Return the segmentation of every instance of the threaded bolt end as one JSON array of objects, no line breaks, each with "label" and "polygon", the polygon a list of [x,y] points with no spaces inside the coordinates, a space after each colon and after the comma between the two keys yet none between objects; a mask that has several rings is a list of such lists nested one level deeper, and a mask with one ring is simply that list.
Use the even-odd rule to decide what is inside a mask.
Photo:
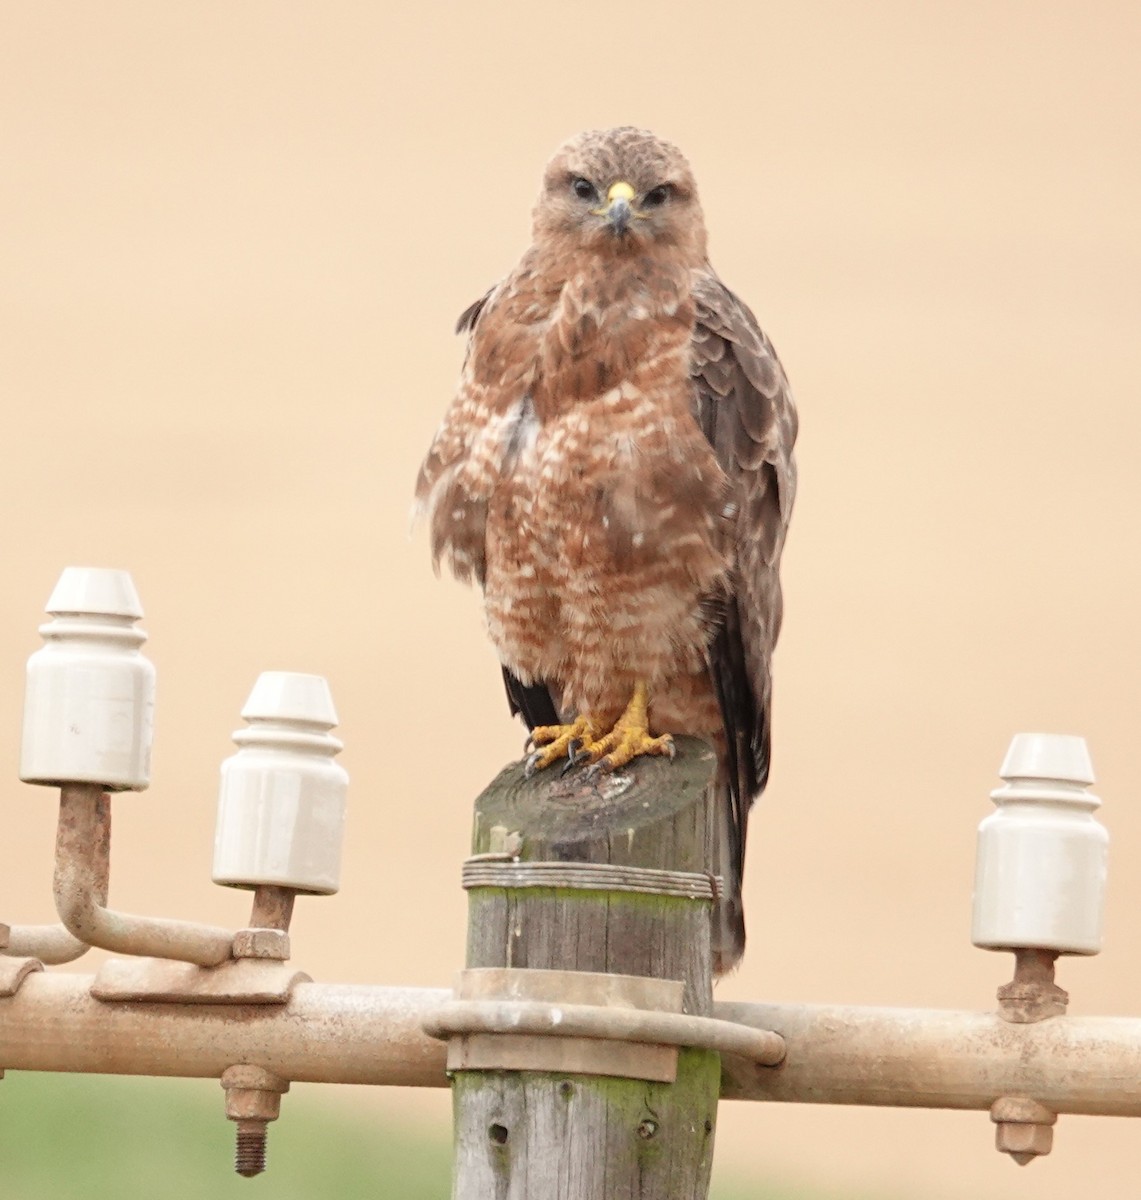
[{"label": "threaded bolt end", "polygon": [[236,1142],[235,1169],[238,1174],[244,1177],[252,1177],[263,1172],[266,1165],[267,1126],[265,1122],[254,1120],[241,1120],[236,1123]]}]

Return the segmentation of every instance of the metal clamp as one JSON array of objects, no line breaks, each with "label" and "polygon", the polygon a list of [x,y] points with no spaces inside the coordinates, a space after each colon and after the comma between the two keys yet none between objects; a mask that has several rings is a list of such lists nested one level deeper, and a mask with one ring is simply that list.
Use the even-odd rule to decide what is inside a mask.
[{"label": "metal clamp", "polygon": [[41,960],[33,957],[20,957],[16,958],[0,958],[0,999],[14,996],[25,979],[32,973],[43,970],[44,965]]},{"label": "metal clamp", "polygon": [[[429,1013],[422,1023],[427,1035],[449,1041],[448,1069],[554,1070],[671,1082],[676,1078],[677,1050],[685,1047],[733,1054],[764,1066],[777,1066],[786,1053],[785,1040],[775,1032],[679,1011],[682,987],[679,982],[582,972],[495,969],[462,972],[457,997]],[[656,987],[661,1004],[646,1005]]]},{"label": "metal clamp", "polygon": [[309,976],[280,961],[249,958],[231,960],[216,967],[206,967],[167,959],[133,958],[108,960],[101,965],[90,989],[91,996],[98,1001],[115,1002],[282,1005],[287,1003],[296,983],[312,981]]}]

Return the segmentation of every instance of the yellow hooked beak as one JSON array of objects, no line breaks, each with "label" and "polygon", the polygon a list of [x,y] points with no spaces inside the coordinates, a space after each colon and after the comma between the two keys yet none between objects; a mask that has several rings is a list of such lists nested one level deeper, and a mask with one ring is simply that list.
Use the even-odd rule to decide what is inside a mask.
[{"label": "yellow hooked beak", "polygon": [[620,235],[624,234],[629,225],[632,214],[631,203],[636,194],[632,186],[624,181],[619,181],[612,184],[607,193],[607,206],[604,213],[616,234]]}]

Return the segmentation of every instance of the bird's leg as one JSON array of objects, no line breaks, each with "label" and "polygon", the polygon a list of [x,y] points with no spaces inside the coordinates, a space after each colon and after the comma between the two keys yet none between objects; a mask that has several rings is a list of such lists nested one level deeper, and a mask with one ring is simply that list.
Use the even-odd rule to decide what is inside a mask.
[{"label": "bird's leg", "polygon": [[668,733],[655,738],[649,734],[648,717],[648,690],[644,681],[637,681],[627,707],[610,732],[584,747],[583,758],[591,763],[591,773],[607,772],[625,765],[635,758],[644,755],[666,755],[672,759],[675,754],[673,739]]},{"label": "bird's leg", "polygon": [[529,755],[526,760],[525,775],[529,778],[537,771],[547,768],[560,759],[566,758],[569,766],[573,766],[586,751],[593,746],[603,727],[592,717],[584,714],[578,717],[571,724],[533,727],[526,745]]},{"label": "bird's leg", "polygon": [[612,771],[643,755],[664,755],[673,758],[675,754],[674,739],[668,734],[657,737],[650,736],[648,721],[648,690],[645,682],[637,681],[628,705],[611,730],[603,736],[604,725],[588,714],[581,715],[571,724],[534,727],[525,748],[530,752],[524,769],[527,778],[565,757],[568,768],[582,762],[591,763],[591,774]]}]

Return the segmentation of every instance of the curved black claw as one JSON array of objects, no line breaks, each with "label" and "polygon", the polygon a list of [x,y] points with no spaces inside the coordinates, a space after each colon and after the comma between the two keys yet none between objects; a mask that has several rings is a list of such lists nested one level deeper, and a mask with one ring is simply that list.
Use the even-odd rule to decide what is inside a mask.
[{"label": "curved black claw", "polygon": [[560,772],[560,776],[565,776],[573,769],[589,759],[591,753],[582,747],[582,743],[576,739],[568,748],[567,761]]}]

